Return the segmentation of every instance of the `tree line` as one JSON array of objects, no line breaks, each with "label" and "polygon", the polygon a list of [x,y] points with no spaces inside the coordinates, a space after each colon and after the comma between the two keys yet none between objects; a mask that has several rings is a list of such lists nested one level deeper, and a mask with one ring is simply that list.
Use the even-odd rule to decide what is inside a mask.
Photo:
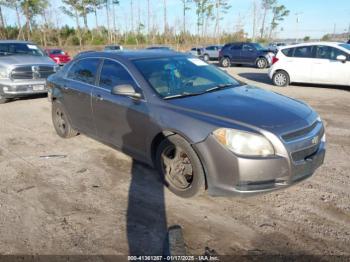
[{"label": "tree line", "polygon": [[[156,0],[62,0],[58,11],[53,8],[48,0],[0,0],[0,39],[14,39],[29,40],[39,43],[44,46],[85,45],[101,45],[111,43],[117,43],[130,45],[149,44],[187,44],[220,43],[232,41],[266,41],[272,39],[280,24],[290,12],[284,5],[280,5],[277,0],[251,0],[251,10],[247,19],[243,19],[240,15],[232,28],[223,27],[223,22],[225,17],[232,21],[231,12],[234,8],[229,0],[171,0],[178,2],[179,10],[179,18],[175,21],[169,22],[168,15],[169,0],[162,0],[162,29],[154,18],[155,14],[153,8]],[[4,16],[4,9],[12,9],[16,15],[16,25],[8,25]],[[189,30],[189,15],[195,16],[195,30]],[[65,16],[71,17],[76,25],[68,26],[63,21]],[[245,30],[247,21],[252,27],[250,36]],[[125,10],[121,10],[121,1],[130,9],[125,14]],[[94,26],[89,28],[88,21],[92,17],[94,21]],[[124,11],[125,20],[119,16]],[[159,13],[156,19],[160,19]],[[120,20],[124,20],[122,26]],[[101,16],[105,17],[102,22]]]}]

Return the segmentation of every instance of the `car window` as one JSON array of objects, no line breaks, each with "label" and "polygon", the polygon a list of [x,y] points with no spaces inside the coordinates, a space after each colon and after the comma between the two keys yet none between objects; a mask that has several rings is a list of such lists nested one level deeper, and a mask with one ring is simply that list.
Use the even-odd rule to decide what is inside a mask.
[{"label": "car window", "polygon": [[234,44],[230,46],[232,47],[229,49],[234,50],[240,50],[242,47],[242,45],[238,44]]},{"label": "car window", "polygon": [[36,45],[31,43],[0,43],[0,55],[4,56],[7,55],[26,55],[41,56],[45,56],[44,52]]},{"label": "car window", "polygon": [[214,50],[216,48],[213,46],[209,46],[205,48],[208,50]]},{"label": "car window", "polygon": [[312,47],[314,46],[303,46],[299,47],[296,47],[294,53],[294,57],[303,58],[312,58],[313,56],[312,51]]},{"label": "car window", "polygon": [[254,49],[251,45],[245,44],[244,43],[242,49],[245,51],[253,50]]},{"label": "car window", "polygon": [[349,44],[340,44],[339,46],[343,47],[344,48],[345,48],[350,51],[350,39],[348,43]]},{"label": "car window", "polygon": [[86,58],[88,59],[83,59],[76,62],[75,62],[69,70],[67,76],[67,78],[78,81],[84,82],[88,84],[94,85],[95,84],[96,74],[100,60],[96,58]]},{"label": "car window", "polygon": [[336,60],[337,56],[342,55],[343,55],[347,57],[349,56],[346,53],[339,49],[333,47],[327,46],[316,46],[316,58],[323,59],[325,59]]},{"label": "car window", "polygon": [[284,55],[288,57],[292,57],[294,53],[295,48],[288,48],[284,49],[281,51]]},{"label": "car window", "polygon": [[133,79],[126,69],[118,63],[114,61],[110,60],[104,60],[100,75],[99,86],[104,89],[111,90],[114,86],[124,84],[129,84],[134,85],[134,83]]}]

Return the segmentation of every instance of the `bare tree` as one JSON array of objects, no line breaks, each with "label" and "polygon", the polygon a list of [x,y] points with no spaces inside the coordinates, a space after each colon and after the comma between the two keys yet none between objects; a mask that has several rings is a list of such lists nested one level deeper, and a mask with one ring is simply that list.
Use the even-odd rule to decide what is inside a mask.
[{"label": "bare tree", "polygon": [[183,6],[182,11],[183,12],[182,17],[183,15],[182,24],[183,22],[183,27],[182,29],[183,33],[186,33],[186,14],[189,9],[190,11],[189,3],[193,2],[190,0],[181,0]]},{"label": "bare tree", "polygon": [[269,37],[270,39],[272,36],[272,34],[279,24],[279,22],[282,22],[286,16],[288,16],[290,12],[284,5],[277,6],[277,5],[273,7],[272,10],[273,15],[270,28]]},{"label": "bare tree", "polygon": [[164,33],[165,37],[167,37],[168,31],[167,13],[167,0],[163,0],[163,7],[164,23],[163,21],[164,25]]},{"label": "bare tree", "polygon": [[262,21],[262,25],[260,31],[260,37],[262,38],[264,37],[265,29],[265,24],[268,12],[272,9],[272,7],[276,4],[277,0],[262,0],[263,17]]},{"label": "bare tree", "polygon": [[215,0],[215,5],[214,3],[215,9],[215,14],[216,12],[215,18],[214,37],[216,37],[220,35],[220,22],[223,18],[221,14],[225,14],[229,11],[228,10],[233,6],[229,5],[228,0]]},{"label": "bare tree", "polygon": [[63,3],[67,6],[62,6],[60,7],[64,14],[65,14],[71,17],[75,18],[78,36],[80,48],[82,45],[82,37],[80,23],[79,18],[80,2],[77,0],[62,0],[62,4]]}]

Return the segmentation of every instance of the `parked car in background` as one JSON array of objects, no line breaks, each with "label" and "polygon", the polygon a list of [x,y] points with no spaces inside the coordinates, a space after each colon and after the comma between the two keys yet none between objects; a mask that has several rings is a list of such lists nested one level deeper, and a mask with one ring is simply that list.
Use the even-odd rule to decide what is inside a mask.
[{"label": "parked car in background", "polygon": [[282,42],[276,42],[274,43],[270,43],[267,48],[274,53],[277,53],[279,49],[287,45],[286,43]]},{"label": "parked car in background", "polygon": [[203,47],[194,47],[187,53],[197,57],[202,58],[203,58],[203,57],[205,50]]},{"label": "parked car in background", "polygon": [[134,158],[157,168],[162,180],[172,192],[182,197],[191,197],[207,189],[210,195],[236,195],[253,194],[287,187],[311,176],[318,167],[323,164],[325,153],[325,133],[322,121],[314,110],[302,102],[278,94],[241,83],[225,72],[216,67],[190,55],[174,52],[150,52],[142,51],[85,53],[55,74],[49,77],[48,82],[52,103],[52,118],[54,127],[58,135],[64,138],[72,137],[80,133],[85,134],[121,150]]},{"label": "parked car in background", "polygon": [[45,53],[57,64],[59,65],[63,65],[71,61],[71,59],[69,55],[61,49],[53,48],[55,49],[45,49]]},{"label": "parked car in background", "polygon": [[57,71],[59,66],[54,63],[51,58],[46,55],[44,51],[40,49],[37,45],[31,42],[12,40],[0,40],[0,104],[6,102],[12,98],[27,96],[29,95],[47,92],[46,83],[47,77]]},{"label": "parked car in background", "polygon": [[342,43],[337,43],[317,42],[315,43],[306,43],[282,48],[273,59],[273,64],[269,70],[269,76],[275,85],[280,86],[286,86],[293,82],[320,84],[341,85],[350,85],[350,44]]},{"label": "parked car in background", "polygon": [[267,49],[262,47],[259,43],[229,43],[224,46],[221,50],[219,54],[219,59],[221,67],[228,67],[232,65],[230,64],[235,64],[254,65],[258,68],[265,68],[270,66],[272,61],[273,53]]},{"label": "parked car in background", "polygon": [[347,43],[350,44],[350,38]]},{"label": "parked car in background", "polygon": [[203,51],[203,60],[205,61],[214,60],[218,60],[219,56],[219,53],[223,46],[221,45],[210,45],[206,47],[205,47]]},{"label": "parked car in background", "polygon": [[108,45],[104,47],[104,51],[119,51],[123,50],[123,46],[121,45]]},{"label": "parked car in background", "polygon": [[148,50],[163,50],[168,51],[172,50],[170,47],[166,46],[152,46],[145,48]]}]

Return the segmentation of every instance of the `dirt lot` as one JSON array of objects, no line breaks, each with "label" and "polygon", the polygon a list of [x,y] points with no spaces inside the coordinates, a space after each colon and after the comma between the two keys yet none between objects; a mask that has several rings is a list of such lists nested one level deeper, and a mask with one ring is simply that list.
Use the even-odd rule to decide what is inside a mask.
[{"label": "dirt lot", "polygon": [[[164,190],[155,171],[134,161],[125,155],[82,135],[69,140],[60,139],[55,133],[51,123],[50,105],[46,98],[24,99],[5,104],[0,106],[0,254],[98,254],[161,253],[167,228],[177,223],[182,226],[188,254],[203,254],[206,246],[220,254],[275,254],[350,255],[350,89],[308,86],[293,86],[286,88],[271,87],[265,71],[252,68],[235,67],[228,70],[240,79],[292,97],[304,100],[317,110],[325,121],[328,143],[328,149],[325,163],[312,178],[287,190],[246,198],[214,198],[205,196],[194,199],[181,199]],[[64,154],[65,158],[44,159],[40,155]]]}]

